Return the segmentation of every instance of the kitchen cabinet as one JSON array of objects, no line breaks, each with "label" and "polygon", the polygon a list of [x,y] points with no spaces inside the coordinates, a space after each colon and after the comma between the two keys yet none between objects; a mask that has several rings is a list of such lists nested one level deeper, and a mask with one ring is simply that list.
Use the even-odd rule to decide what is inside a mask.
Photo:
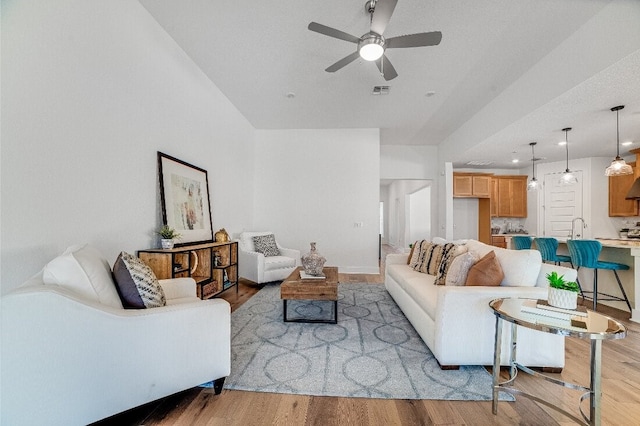
[{"label": "kitchen cabinet", "polygon": [[496,217],[506,217],[523,218],[527,217],[527,175],[516,175],[514,176],[496,176],[493,178],[497,180],[497,202],[495,207],[496,211]]},{"label": "kitchen cabinet", "polygon": [[609,189],[609,217],[623,217],[638,216],[639,211],[638,206],[638,200],[626,200],[625,197],[635,180],[638,174],[635,161],[630,163],[634,171],[634,174],[621,176],[610,176],[608,181]]},{"label": "kitchen cabinet", "polygon": [[492,236],[491,239],[491,245],[498,247],[505,248],[507,248],[506,239],[504,236]]},{"label": "kitchen cabinet", "polygon": [[469,173],[461,173],[453,172],[453,197],[460,197],[483,198],[490,198],[491,182],[491,174]]},{"label": "kitchen cabinet", "polygon": [[490,217],[498,217],[498,184],[499,180],[497,177],[493,177],[490,182],[491,186],[491,193],[490,197],[491,201],[490,206]]}]

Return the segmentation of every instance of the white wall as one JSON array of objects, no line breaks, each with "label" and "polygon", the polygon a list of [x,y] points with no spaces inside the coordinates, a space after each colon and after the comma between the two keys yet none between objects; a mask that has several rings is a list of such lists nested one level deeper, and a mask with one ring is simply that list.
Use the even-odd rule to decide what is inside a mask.
[{"label": "white wall", "polygon": [[253,157],[254,130],[250,124],[162,29],[137,1],[61,0],[53,2],[2,2],[2,46],[1,259],[2,263],[1,284],[3,294],[41,269],[43,265],[70,245],[85,242],[95,245],[112,263],[121,250],[133,251],[156,245],[153,231],[160,222],[160,216],[156,154],[159,150],[208,170],[214,228],[226,227],[231,233],[252,223]]},{"label": "white wall", "polygon": [[[315,240],[319,252],[327,258],[327,265],[339,266],[341,272],[378,273],[379,199],[380,165],[379,142],[379,129],[347,129],[341,130],[256,130],[255,165],[255,230],[273,230],[283,246],[299,249],[304,253],[309,251],[309,243]],[[356,227],[356,223],[362,223],[362,227]]]}]

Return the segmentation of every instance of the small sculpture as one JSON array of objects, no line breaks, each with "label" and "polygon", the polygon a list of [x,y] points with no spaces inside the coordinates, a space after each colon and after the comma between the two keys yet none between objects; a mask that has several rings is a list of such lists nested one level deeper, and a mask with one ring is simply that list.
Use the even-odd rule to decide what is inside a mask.
[{"label": "small sculpture", "polygon": [[323,266],[326,260],[322,255],[317,252],[316,247],[316,242],[311,242],[310,244],[311,248],[310,252],[301,256],[301,262],[305,273],[314,276],[323,276]]},{"label": "small sculpture", "polygon": [[214,236],[215,236],[215,241],[218,242],[228,242],[229,240],[229,236],[227,232],[224,228],[222,228],[216,232]]}]

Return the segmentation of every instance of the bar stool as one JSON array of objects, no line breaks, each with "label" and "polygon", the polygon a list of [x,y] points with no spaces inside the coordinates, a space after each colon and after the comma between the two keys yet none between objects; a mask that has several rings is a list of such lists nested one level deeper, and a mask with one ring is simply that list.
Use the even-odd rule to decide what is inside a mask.
[{"label": "bar stool", "polygon": [[536,237],[534,241],[537,248],[540,251],[543,262],[551,262],[559,266],[561,262],[570,263],[573,269],[573,266],[570,256],[566,255],[561,255],[557,254],[558,244],[558,240],[554,238],[548,237]]},{"label": "bar stool", "polygon": [[[628,265],[612,262],[597,260],[602,249],[602,245],[599,241],[593,240],[568,240],[567,243],[573,264],[576,269],[583,267],[594,269],[593,291],[581,291],[585,299],[584,293],[592,293],[593,309],[595,312],[599,293],[600,294],[608,297],[600,300],[615,301],[625,301],[631,313],[631,306],[628,298],[619,278],[617,271],[630,269]],[[612,270],[623,295],[623,298],[605,293],[598,292],[598,269]]]},{"label": "bar stool", "polygon": [[513,245],[516,250],[520,250],[531,249],[532,239],[531,237],[527,236],[514,236],[513,235],[512,240]]}]

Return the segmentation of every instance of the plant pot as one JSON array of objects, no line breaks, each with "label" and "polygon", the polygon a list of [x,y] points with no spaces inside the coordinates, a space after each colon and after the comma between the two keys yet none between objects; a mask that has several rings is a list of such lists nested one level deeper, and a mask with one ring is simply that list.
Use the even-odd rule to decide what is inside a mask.
[{"label": "plant pot", "polygon": [[173,249],[174,247],[174,240],[172,239],[161,239],[161,245],[162,249]]},{"label": "plant pot", "polygon": [[573,291],[557,289],[558,288],[549,287],[548,296],[548,301],[549,305],[560,308],[569,309],[577,309],[577,299],[578,293]]}]

